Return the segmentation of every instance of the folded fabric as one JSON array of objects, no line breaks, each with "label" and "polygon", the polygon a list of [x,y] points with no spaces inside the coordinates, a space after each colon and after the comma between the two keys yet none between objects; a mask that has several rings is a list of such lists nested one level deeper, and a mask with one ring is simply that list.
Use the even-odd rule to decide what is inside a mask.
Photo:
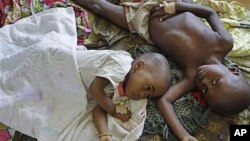
[{"label": "folded fabric", "polygon": [[[67,8],[56,8],[50,9],[20,20],[11,25],[7,25],[0,29],[0,102],[0,121],[6,125],[25,134],[35,138],[39,141],[81,141],[87,137],[90,140],[98,140],[97,131],[93,123],[91,111],[94,103],[93,101],[87,101],[88,88],[82,83],[82,79],[80,75],[76,57],[77,51],[77,39],[75,15],[72,7]],[[131,110],[133,114],[130,122],[124,123],[108,115],[108,124],[111,134],[113,134],[114,140],[121,141],[129,141],[138,139],[142,132],[146,114],[146,100],[142,100],[138,105],[130,99]],[[91,60],[91,50],[85,50]],[[130,57],[129,64],[131,64],[132,58]]]}]

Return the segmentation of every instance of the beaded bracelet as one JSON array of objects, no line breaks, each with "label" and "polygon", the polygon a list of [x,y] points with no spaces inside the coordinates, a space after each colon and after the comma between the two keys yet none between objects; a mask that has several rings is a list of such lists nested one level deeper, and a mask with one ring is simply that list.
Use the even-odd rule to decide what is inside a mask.
[{"label": "beaded bracelet", "polygon": [[111,137],[113,136],[109,133],[101,133],[100,135],[99,133],[99,138],[103,137],[104,136],[111,136]]}]

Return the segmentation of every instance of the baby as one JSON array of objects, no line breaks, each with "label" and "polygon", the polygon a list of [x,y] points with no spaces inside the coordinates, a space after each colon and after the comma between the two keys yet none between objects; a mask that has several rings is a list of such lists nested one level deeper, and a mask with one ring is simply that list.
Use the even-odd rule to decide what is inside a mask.
[{"label": "baby", "polygon": [[[77,52],[77,60],[82,80],[85,86],[89,87],[90,96],[96,101],[97,105],[93,110],[93,119],[99,135],[100,140],[111,140],[111,135],[108,128],[107,121],[107,113],[116,118],[124,122],[128,121],[131,117],[131,113],[129,108],[126,103],[126,100],[130,99],[135,100],[139,100],[148,98],[153,97],[159,97],[165,93],[169,87],[170,83],[170,70],[168,62],[164,56],[158,53],[149,53],[143,54],[139,56],[133,60],[129,54],[124,51],[102,50],[88,50],[86,51],[81,51]],[[118,95],[111,92],[111,94],[107,94],[107,88],[110,86],[118,90]],[[113,102],[114,97],[117,98],[117,97],[121,99],[120,102],[116,103]],[[89,102],[91,99],[88,99]]]}]

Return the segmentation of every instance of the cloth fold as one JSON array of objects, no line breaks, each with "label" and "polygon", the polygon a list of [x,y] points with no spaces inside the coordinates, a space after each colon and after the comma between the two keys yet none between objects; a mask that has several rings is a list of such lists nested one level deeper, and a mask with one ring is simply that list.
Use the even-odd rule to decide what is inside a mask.
[{"label": "cloth fold", "polygon": [[[97,132],[93,123],[91,109],[95,104],[94,100],[88,102],[87,94],[89,89],[83,83],[79,71],[79,67],[77,63],[77,53],[79,48],[77,45],[77,37],[75,15],[72,7],[67,8],[53,8],[20,20],[11,25],[6,25],[0,29],[0,118],[0,122],[31,137],[35,138],[39,141],[81,141],[87,137],[90,140],[98,140]],[[133,114],[130,122],[124,123],[108,115],[108,124],[111,132],[117,141],[129,141],[138,139],[142,132],[146,114],[146,100],[141,101],[138,105],[130,99],[131,110]],[[124,63],[126,61],[130,64],[124,65],[129,69],[132,59],[127,52],[128,60],[121,59]],[[90,56],[86,58],[91,60],[91,50],[84,50],[84,52]]]}]

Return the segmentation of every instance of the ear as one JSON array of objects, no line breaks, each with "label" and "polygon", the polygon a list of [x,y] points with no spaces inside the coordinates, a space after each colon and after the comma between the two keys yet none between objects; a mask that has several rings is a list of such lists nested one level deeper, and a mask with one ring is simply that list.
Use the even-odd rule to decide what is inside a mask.
[{"label": "ear", "polygon": [[143,69],[144,67],[144,62],[142,61],[137,61],[136,63],[135,61],[134,67],[134,71],[138,71]]}]

